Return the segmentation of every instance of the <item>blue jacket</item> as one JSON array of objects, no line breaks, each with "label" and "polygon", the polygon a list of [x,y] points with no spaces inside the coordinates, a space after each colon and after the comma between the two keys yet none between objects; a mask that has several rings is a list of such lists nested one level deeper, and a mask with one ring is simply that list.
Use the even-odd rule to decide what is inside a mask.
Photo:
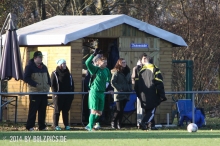
[{"label": "blue jacket", "polygon": [[[195,111],[194,117],[195,123],[199,128],[203,126],[202,125],[206,124],[205,123],[205,116],[201,111],[201,110],[196,108]],[[192,121],[192,112],[190,112],[185,115],[181,116],[179,121],[179,125],[182,126],[184,121],[186,120],[187,121]]]}]

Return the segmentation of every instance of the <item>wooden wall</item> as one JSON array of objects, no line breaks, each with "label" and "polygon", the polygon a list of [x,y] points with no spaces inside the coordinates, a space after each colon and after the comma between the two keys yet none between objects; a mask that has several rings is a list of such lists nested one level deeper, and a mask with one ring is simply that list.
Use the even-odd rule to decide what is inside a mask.
[{"label": "wooden wall", "polygon": [[126,24],[122,24],[117,26],[111,28],[111,29],[104,30],[100,32],[90,35],[87,37],[100,38],[118,38],[124,36],[143,37],[153,37],[153,36],[144,32],[140,31],[136,28],[128,25]]},{"label": "wooden wall", "polygon": [[[84,40],[81,39],[71,42],[71,55],[72,53],[71,60],[71,71],[73,75],[74,82],[75,88],[75,92],[82,92],[82,60],[83,56],[82,51],[82,45],[83,41]],[[81,122],[82,110],[82,96],[84,95],[78,94],[76,95],[74,95],[74,101],[72,104],[70,112],[71,113],[70,122],[73,123],[79,123]]]},{"label": "wooden wall", "polygon": [[[164,87],[165,87],[165,91],[171,91],[172,85],[172,52],[172,48],[171,44],[165,41],[161,40],[160,43],[160,69],[162,73],[163,77]],[[162,123],[166,123],[167,121],[167,113],[169,113],[169,120],[171,123],[172,109],[172,105],[175,103],[172,100],[172,96],[168,94],[166,94],[167,99],[168,99],[167,101],[162,103],[159,108],[160,108],[160,122]]]}]

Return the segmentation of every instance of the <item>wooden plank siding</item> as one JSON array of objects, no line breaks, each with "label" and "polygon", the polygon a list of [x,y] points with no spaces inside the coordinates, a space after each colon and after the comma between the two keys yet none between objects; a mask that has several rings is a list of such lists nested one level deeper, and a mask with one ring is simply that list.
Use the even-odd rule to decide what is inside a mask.
[{"label": "wooden plank siding", "polygon": [[[163,77],[164,81],[163,79],[165,90],[166,91],[171,91],[172,85],[171,86],[172,80],[172,48],[171,44],[165,41],[161,40],[160,45],[160,56],[159,60],[160,64],[160,69],[162,73]],[[169,113],[169,116],[170,120],[168,121],[171,121],[172,111],[172,107],[173,103],[172,99],[172,95],[165,94],[167,95],[165,96],[169,99],[165,102],[164,102],[159,106],[160,110],[160,123],[166,123],[167,121],[167,113]]]},{"label": "wooden plank siding", "polygon": [[137,37],[153,37],[153,36],[137,29],[137,28],[130,26],[126,24],[123,24],[116,26],[106,30],[104,30],[100,32],[87,36],[87,37],[98,38],[118,38],[124,36],[128,36],[132,37],[130,36]]},{"label": "wooden plank siding", "polygon": [[[73,77],[75,88],[75,92],[82,92],[82,61],[83,55],[82,53],[83,41],[84,40],[81,39],[71,42],[71,70]],[[81,122],[82,108],[82,96],[84,95],[78,94],[76,95],[74,95],[74,101],[72,104],[70,111],[71,114],[70,119],[70,123],[79,123]],[[78,53],[75,53],[76,52]]]}]

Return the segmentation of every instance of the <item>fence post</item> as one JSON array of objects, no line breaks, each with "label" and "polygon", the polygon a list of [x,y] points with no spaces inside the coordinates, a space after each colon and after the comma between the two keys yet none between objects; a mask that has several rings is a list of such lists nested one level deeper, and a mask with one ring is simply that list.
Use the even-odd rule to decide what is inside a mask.
[{"label": "fence post", "polygon": [[195,111],[194,109],[195,105],[194,107],[195,103],[195,93],[192,93],[192,123],[196,122],[195,121]]}]

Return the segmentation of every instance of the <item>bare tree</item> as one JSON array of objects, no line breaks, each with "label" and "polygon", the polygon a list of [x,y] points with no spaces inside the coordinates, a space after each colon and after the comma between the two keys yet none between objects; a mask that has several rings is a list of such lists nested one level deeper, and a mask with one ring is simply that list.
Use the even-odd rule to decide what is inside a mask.
[{"label": "bare tree", "polygon": [[37,6],[37,11],[40,15],[40,20],[45,20],[46,18],[46,13],[45,4],[45,0],[37,0],[35,1]]}]

